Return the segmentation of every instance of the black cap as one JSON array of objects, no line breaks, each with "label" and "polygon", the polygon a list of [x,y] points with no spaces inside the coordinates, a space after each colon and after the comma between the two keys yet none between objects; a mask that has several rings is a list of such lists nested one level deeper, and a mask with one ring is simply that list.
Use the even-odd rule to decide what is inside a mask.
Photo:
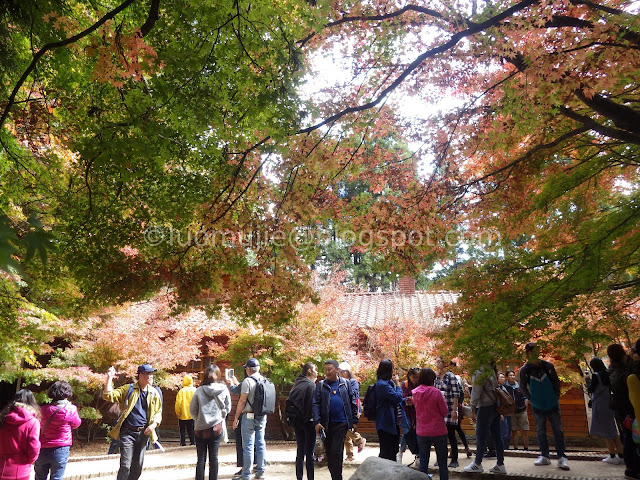
[{"label": "black cap", "polygon": [[534,342],[530,342],[525,345],[525,351],[526,353],[536,348],[537,346],[538,345]]}]

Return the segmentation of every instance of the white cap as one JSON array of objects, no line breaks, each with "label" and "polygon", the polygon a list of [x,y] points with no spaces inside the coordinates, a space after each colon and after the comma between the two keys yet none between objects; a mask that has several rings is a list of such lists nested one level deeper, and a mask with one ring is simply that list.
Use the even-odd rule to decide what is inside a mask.
[{"label": "white cap", "polygon": [[350,373],[351,368],[349,364],[346,362],[341,362],[338,367],[338,369],[344,371],[349,371]]}]

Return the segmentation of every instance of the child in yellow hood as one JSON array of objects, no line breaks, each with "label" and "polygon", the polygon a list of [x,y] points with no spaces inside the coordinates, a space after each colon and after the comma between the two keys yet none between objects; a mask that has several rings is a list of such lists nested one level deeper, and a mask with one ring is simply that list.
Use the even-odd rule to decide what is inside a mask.
[{"label": "child in yellow hood", "polygon": [[196,389],[193,385],[193,380],[190,375],[186,375],[183,379],[183,388],[180,389],[176,397],[175,408],[175,412],[179,420],[180,434],[180,442],[181,446],[186,446],[186,434],[188,433],[190,445],[195,445],[194,428],[194,421],[190,413],[189,408],[192,399],[196,390]]}]

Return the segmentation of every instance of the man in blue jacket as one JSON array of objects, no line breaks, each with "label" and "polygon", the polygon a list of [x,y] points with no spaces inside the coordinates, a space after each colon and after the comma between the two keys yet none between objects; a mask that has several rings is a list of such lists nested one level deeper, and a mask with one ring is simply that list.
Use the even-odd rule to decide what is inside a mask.
[{"label": "man in blue jacket", "polygon": [[358,422],[356,397],[348,381],[339,376],[338,362],[334,360],[327,360],[324,365],[325,379],[317,384],[314,392],[312,408],[316,433],[320,435],[324,442],[329,470],[332,480],[342,480],[342,472],[344,443],[347,431],[352,429],[354,424]]}]

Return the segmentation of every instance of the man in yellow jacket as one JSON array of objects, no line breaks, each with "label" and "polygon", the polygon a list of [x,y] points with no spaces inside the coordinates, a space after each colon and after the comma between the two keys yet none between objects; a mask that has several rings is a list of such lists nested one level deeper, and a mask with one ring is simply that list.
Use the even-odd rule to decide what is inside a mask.
[{"label": "man in yellow jacket", "polygon": [[190,375],[186,375],[183,379],[183,388],[181,388],[177,394],[175,404],[175,412],[179,420],[180,434],[180,442],[181,446],[186,446],[186,434],[188,433],[190,445],[195,445],[194,426],[194,421],[190,413],[190,405],[196,389],[193,385],[193,380]]},{"label": "man in yellow jacket", "polygon": [[113,391],[112,382],[116,372],[113,366],[109,368],[102,397],[105,401],[122,404],[122,412],[115,427],[108,433],[111,438],[119,440],[120,454],[120,466],[117,476],[117,480],[138,480],[141,473],[147,444],[150,436],[152,444],[158,440],[155,430],[162,420],[162,401],[158,392],[153,385],[153,374],[156,370],[148,364],[138,366],[138,378],[135,383],[123,385]]}]

